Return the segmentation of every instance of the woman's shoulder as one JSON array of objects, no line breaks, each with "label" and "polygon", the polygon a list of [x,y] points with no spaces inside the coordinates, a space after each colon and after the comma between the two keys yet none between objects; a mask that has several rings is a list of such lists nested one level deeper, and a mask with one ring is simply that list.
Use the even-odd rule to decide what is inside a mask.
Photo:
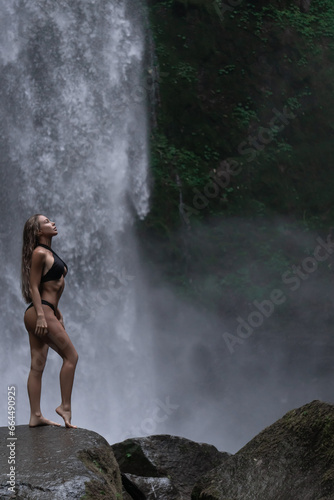
[{"label": "woman's shoulder", "polygon": [[38,253],[42,254],[46,254],[48,251],[47,249],[41,246],[38,245],[34,248],[33,253],[34,254],[38,254]]},{"label": "woman's shoulder", "polygon": [[32,255],[32,259],[37,262],[40,261],[44,262],[45,259],[48,252],[48,250],[40,246],[37,246],[33,251]]}]

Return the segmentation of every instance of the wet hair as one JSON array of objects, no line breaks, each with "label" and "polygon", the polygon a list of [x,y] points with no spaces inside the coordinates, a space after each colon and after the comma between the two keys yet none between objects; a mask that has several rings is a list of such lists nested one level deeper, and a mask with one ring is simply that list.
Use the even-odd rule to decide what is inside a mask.
[{"label": "wet hair", "polygon": [[24,226],[23,235],[22,254],[21,271],[21,288],[23,297],[27,303],[31,302],[30,281],[30,274],[32,255],[33,251],[38,244],[38,232],[40,228],[38,219],[41,214],[35,214],[29,218],[26,222]]}]

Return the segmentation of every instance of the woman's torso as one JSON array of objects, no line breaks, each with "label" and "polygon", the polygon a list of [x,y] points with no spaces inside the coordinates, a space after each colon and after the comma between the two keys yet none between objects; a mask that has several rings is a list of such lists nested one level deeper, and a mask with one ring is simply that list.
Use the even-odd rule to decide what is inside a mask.
[{"label": "woman's torso", "polygon": [[41,280],[39,288],[41,299],[48,301],[56,307],[63,292],[65,285],[65,281],[64,279],[67,273],[68,268],[64,261],[49,247],[45,245],[37,245],[45,248],[45,262],[43,267]]}]

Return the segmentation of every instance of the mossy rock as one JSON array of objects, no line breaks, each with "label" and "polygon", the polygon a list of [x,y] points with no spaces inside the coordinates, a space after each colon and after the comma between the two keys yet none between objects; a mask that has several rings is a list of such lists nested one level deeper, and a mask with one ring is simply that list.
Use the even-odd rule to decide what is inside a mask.
[{"label": "mossy rock", "polygon": [[199,481],[192,492],[192,500],[276,500],[289,500],[293,498],[307,500],[328,500],[333,499],[334,491],[334,406],[320,401],[314,401],[300,408],[291,411],[272,425],[260,433],[237,453],[220,466]]}]

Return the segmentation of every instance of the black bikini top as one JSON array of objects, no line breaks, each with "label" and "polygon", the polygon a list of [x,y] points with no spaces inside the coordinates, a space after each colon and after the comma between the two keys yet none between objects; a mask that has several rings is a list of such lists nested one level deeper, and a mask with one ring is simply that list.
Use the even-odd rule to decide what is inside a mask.
[{"label": "black bikini top", "polygon": [[[41,279],[41,283],[47,282],[48,281],[59,280],[64,273],[66,274],[67,273],[68,269],[67,265],[65,263],[52,249],[52,248],[46,245],[40,243],[36,246],[41,246],[51,251],[54,257],[54,262],[51,268],[49,269],[45,275],[43,275]],[[65,272],[65,267],[66,269],[66,273]]]}]

